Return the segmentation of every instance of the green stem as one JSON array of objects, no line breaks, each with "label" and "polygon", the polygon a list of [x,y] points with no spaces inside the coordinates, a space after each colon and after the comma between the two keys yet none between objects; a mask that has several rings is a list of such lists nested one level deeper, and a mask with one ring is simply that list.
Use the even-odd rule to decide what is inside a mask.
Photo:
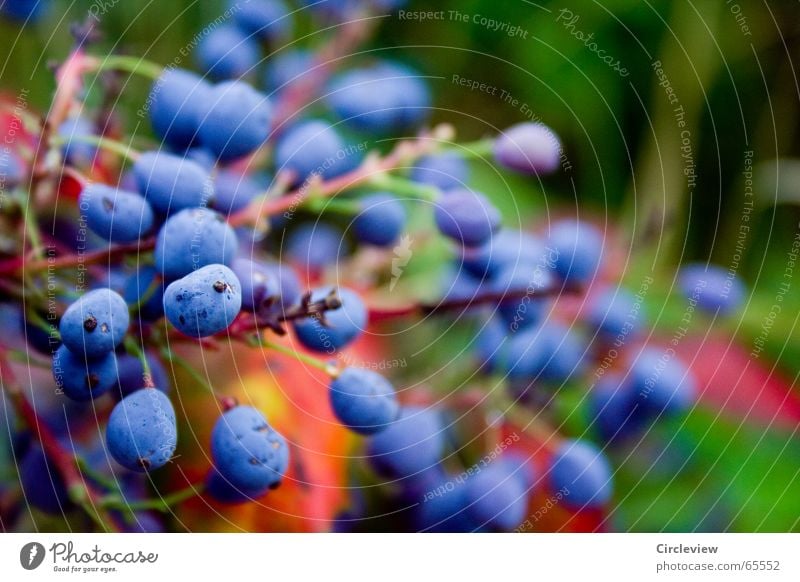
[{"label": "green stem", "polygon": [[80,471],[85,474],[88,478],[97,483],[104,488],[113,491],[117,491],[118,487],[117,482],[113,479],[106,476],[95,470],[81,457],[76,457],[76,461]]},{"label": "green stem", "polygon": [[336,368],[330,364],[312,356],[300,353],[292,349],[268,340],[256,340],[257,344],[261,346],[291,357],[299,361],[321,370],[327,374],[332,376],[336,376]]},{"label": "green stem", "polygon": [[172,507],[194,497],[202,494],[206,485],[202,482],[187,487],[160,498],[155,498],[129,502],[120,496],[116,495],[105,496],[101,501],[103,507],[113,509],[122,509],[130,511],[155,510],[165,513],[170,511]]},{"label": "green stem", "polygon": [[216,391],[212,386],[209,381],[197,372],[191,364],[182,357],[178,355],[167,347],[163,347],[162,352],[163,356],[172,362],[176,363],[186,371],[199,384],[216,396]]},{"label": "green stem", "polygon": [[30,239],[33,253],[36,258],[42,258],[42,248],[41,236],[38,223],[36,219],[35,211],[33,207],[33,202],[30,195],[29,195],[23,209],[23,213],[26,232]]},{"label": "green stem", "polygon": [[400,195],[417,198],[432,202],[439,198],[440,193],[439,189],[433,186],[417,183],[411,180],[401,177],[384,174],[382,175],[377,175],[370,180],[370,184],[374,186],[391,192]]},{"label": "green stem", "polygon": [[158,64],[138,57],[118,55],[111,55],[101,59],[97,57],[93,70],[98,71],[118,70],[127,72],[131,74],[139,74],[154,80],[158,80],[165,68]]},{"label": "green stem", "polygon": [[358,201],[352,200],[324,199],[317,198],[308,201],[305,206],[310,211],[316,213],[333,213],[351,216],[357,214],[362,211],[362,206]]},{"label": "green stem", "polygon": [[495,142],[495,138],[488,138],[480,140],[445,148],[439,151],[443,153],[453,153],[465,158],[482,158],[493,154]]},{"label": "green stem", "polygon": [[134,161],[139,158],[140,153],[130,146],[116,140],[100,136],[88,135],[54,135],[51,140],[52,145],[61,145],[68,142],[86,143],[117,154],[130,161]]},{"label": "green stem", "polygon": [[128,353],[138,358],[142,366],[144,377],[152,379],[150,365],[144,352],[133,337],[129,336],[124,339],[124,345]]}]

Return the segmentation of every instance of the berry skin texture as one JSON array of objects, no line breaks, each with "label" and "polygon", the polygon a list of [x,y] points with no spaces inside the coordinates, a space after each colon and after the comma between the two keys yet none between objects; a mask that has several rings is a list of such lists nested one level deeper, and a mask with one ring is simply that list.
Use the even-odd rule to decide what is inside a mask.
[{"label": "berry skin texture", "polygon": [[378,193],[362,198],[361,203],[362,210],[354,220],[353,227],[357,238],[362,242],[381,247],[391,246],[396,242],[405,227],[407,218],[406,212],[402,203],[392,195],[387,193]]},{"label": "berry skin texture", "polygon": [[501,463],[494,462],[486,466],[467,480],[466,487],[467,510],[473,521],[480,525],[485,525],[497,530],[509,531],[519,526],[525,520],[528,502],[528,496],[521,477],[512,474],[508,466]]},{"label": "berry skin texture", "polygon": [[290,9],[283,0],[229,0],[229,9],[234,12],[236,23],[241,29],[266,41],[278,43],[285,40],[291,35],[291,28]]},{"label": "berry skin texture", "polygon": [[293,173],[295,186],[300,184],[313,176],[319,175],[325,179],[330,179],[342,174],[356,166],[359,157],[348,151],[346,144],[334,127],[321,120],[308,120],[294,125],[278,140],[275,151],[275,171],[289,171]]},{"label": "berry skin texture", "polygon": [[211,450],[214,462],[214,468],[229,485],[248,494],[252,492],[262,492],[279,485],[288,467],[289,459],[288,446],[284,438],[269,425],[261,412],[249,406],[238,406],[226,412],[218,419],[213,428],[211,438]]},{"label": "berry skin texture", "polygon": [[674,355],[665,350],[654,347],[646,347],[636,355],[629,374],[638,402],[644,409],[652,414],[671,413],[679,413],[684,412],[690,408],[694,402],[698,391],[695,379],[690,370]]},{"label": "berry skin texture", "polygon": [[739,309],[745,298],[746,294],[745,286],[738,277],[717,266],[695,263],[683,267],[680,272],[679,279],[679,286],[685,297],[691,301],[695,301],[700,309],[712,314],[727,315]]},{"label": "berry skin texture", "polygon": [[97,289],[87,293],[69,306],[62,317],[59,328],[63,344],[74,354],[94,358],[106,355],[122,342],[130,324],[127,305],[120,295],[108,289]]},{"label": "berry skin texture", "polygon": [[394,388],[388,380],[381,375],[370,370],[348,367],[342,371],[340,375],[331,382],[329,393],[332,407],[338,419],[346,426],[355,432],[365,435],[374,434],[386,429],[397,417],[399,409]]},{"label": "berry skin texture", "polygon": [[173,280],[185,276],[198,268],[212,264],[231,265],[238,251],[238,242],[234,231],[219,213],[203,208],[182,210],[169,218],[162,227],[157,237],[154,255],[156,267],[167,280]]},{"label": "berry skin texture", "polygon": [[109,451],[114,459],[127,469],[140,472],[154,470],[166,464],[174,453],[177,443],[177,429],[174,409],[168,397],[161,391],[154,388],[143,388],[123,398],[113,409],[109,418],[106,430],[106,439]]},{"label": "berry skin texture", "polygon": [[201,40],[197,48],[196,59],[199,67],[207,72],[210,77],[215,80],[235,79],[245,75],[257,65],[260,59],[260,52],[258,44],[250,35],[244,33],[234,25],[223,25],[215,28]]},{"label": "berry skin texture", "polygon": [[187,336],[198,338],[210,336],[227,329],[241,310],[242,300],[240,283],[234,272],[224,265],[207,265],[170,284],[164,294],[164,308],[166,317],[174,327]]},{"label": "berry skin texture", "polygon": [[116,357],[113,351],[95,359],[88,359],[74,354],[63,345],[54,354],[52,364],[53,375],[57,389],[63,390],[64,394],[71,399],[77,401],[88,401],[102,395],[116,384],[118,374]]},{"label": "berry skin texture", "polygon": [[334,226],[319,222],[317,223],[306,223],[299,226],[288,235],[285,244],[285,254],[291,261],[307,270],[319,270],[336,263],[344,250],[344,237],[342,231]]},{"label": "berry skin texture", "polygon": [[506,168],[523,174],[540,175],[550,174],[558,168],[562,149],[560,140],[551,129],[541,123],[521,123],[510,128],[496,140],[494,148],[494,156],[498,164]]},{"label": "berry skin texture", "polygon": [[438,463],[443,453],[445,444],[445,433],[439,414],[434,410],[417,407],[403,407],[397,419],[389,427],[373,436],[370,440],[368,451],[370,462],[379,473],[395,477],[408,477],[425,471]]},{"label": "berry skin texture", "polygon": [[437,202],[434,212],[435,223],[442,234],[467,247],[475,247],[485,244],[500,227],[501,218],[499,212],[484,195],[467,190],[458,189],[450,191]]},{"label": "berry skin texture", "polygon": [[[298,339],[303,346],[312,351],[331,354],[349,344],[362,334],[367,324],[367,309],[359,295],[353,291],[345,288],[338,288],[338,295],[343,305],[337,309],[324,312],[327,325],[312,317],[294,321],[294,329]],[[326,287],[314,290],[312,294],[312,301],[320,301],[328,295],[332,288]]]},{"label": "berry skin texture", "polygon": [[269,135],[272,119],[272,108],[267,98],[243,81],[227,81],[214,86],[207,97],[207,101],[201,114],[198,133],[201,144],[223,162],[228,162],[250,154],[262,145]]},{"label": "berry skin texture", "polygon": [[149,233],[153,226],[154,219],[152,209],[146,200],[138,194],[121,190],[102,184],[89,184],[82,191],[79,198],[79,208],[90,229],[107,241],[122,243],[132,242],[140,239]]},{"label": "berry skin texture", "polygon": [[154,132],[167,144],[178,151],[190,147],[197,137],[202,108],[209,100],[212,86],[199,76],[184,69],[169,68],[153,84],[148,100],[150,121]]},{"label": "berry skin texture", "polygon": [[158,151],[143,152],[133,166],[133,171],[139,190],[156,211],[164,215],[172,214],[184,209],[203,206],[213,197],[214,189],[208,172],[198,163],[188,158]]},{"label": "berry skin texture", "polygon": [[451,152],[426,155],[417,160],[411,172],[411,179],[416,182],[432,186],[444,191],[455,189],[461,189],[466,187],[466,183],[469,178],[469,166],[462,156]]},{"label": "berry skin texture", "polygon": [[613,489],[612,476],[612,469],[605,455],[593,445],[582,441],[570,440],[562,443],[554,454],[550,471],[550,478],[552,491],[565,490],[564,503],[577,508],[600,508],[610,501]]},{"label": "berry skin texture", "polygon": [[555,270],[563,280],[573,283],[582,284],[588,283],[597,275],[602,261],[603,249],[603,236],[592,224],[571,220],[562,220],[551,226],[549,245],[554,249],[555,261]]}]

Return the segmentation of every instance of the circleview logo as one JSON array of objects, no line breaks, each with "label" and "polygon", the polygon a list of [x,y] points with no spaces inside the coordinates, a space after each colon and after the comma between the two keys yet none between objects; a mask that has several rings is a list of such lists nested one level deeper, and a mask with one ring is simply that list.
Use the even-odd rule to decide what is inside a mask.
[{"label": "circleview logo", "polygon": [[20,552],[20,562],[23,568],[27,570],[33,570],[41,565],[45,557],[46,552],[44,546],[37,542],[30,542],[23,546]]}]

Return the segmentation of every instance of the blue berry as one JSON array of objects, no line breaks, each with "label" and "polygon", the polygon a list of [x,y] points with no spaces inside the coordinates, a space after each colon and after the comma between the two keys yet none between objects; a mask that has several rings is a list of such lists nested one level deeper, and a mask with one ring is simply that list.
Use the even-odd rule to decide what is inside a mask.
[{"label": "blue berry", "polygon": [[234,12],[237,25],[249,34],[255,35],[264,40],[275,43],[284,41],[291,34],[291,24],[290,9],[283,0],[229,0],[229,9]]},{"label": "blue berry", "polygon": [[528,502],[528,495],[521,479],[508,470],[508,465],[495,462],[487,465],[467,480],[466,487],[467,510],[472,518],[477,524],[489,526],[494,529],[508,531],[512,530],[520,525],[525,518]]},{"label": "blue berry", "polygon": [[176,68],[167,68],[152,86],[148,100],[151,124],[155,133],[171,147],[180,150],[190,147],[197,137],[199,125],[202,120],[202,109],[211,97],[211,85],[193,72]]},{"label": "blue berry", "polygon": [[478,296],[482,291],[481,280],[472,276],[467,270],[460,270],[452,266],[449,266],[442,272],[440,285],[441,291],[441,302],[459,302],[472,300]]},{"label": "blue berry", "polygon": [[243,76],[253,70],[260,60],[260,50],[258,44],[248,33],[244,33],[234,25],[223,25],[215,28],[201,40],[197,48],[196,59],[198,64],[212,79],[219,80],[235,79]]},{"label": "blue berry", "polygon": [[541,270],[551,270],[554,266],[554,259],[546,246],[535,236],[529,233],[510,229],[504,229],[492,236],[490,240],[482,246],[474,248],[465,248],[462,254],[462,266],[470,273],[480,279],[487,278],[492,279],[501,271],[509,267],[524,263],[533,265]]},{"label": "blue berry", "polygon": [[[294,321],[294,328],[298,339],[302,345],[311,350],[331,354],[349,344],[362,334],[367,324],[367,309],[360,297],[355,292],[345,288],[338,288],[338,294],[342,304],[340,308],[325,312],[326,326],[315,318],[307,318]],[[315,290],[312,294],[312,301],[319,301],[327,297],[332,288],[328,287]]]},{"label": "blue berry", "polygon": [[443,191],[455,189],[462,189],[466,187],[466,183],[469,179],[469,166],[463,157],[454,152],[445,152],[445,153],[425,155],[416,161],[411,172],[411,179],[416,182],[436,187]]},{"label": "blue berry", "polygon": [[272,118],[272,108],[267,98],[243,81],[227,81],[213,87],[207,97],[207,103],[201,115],[198,135],[203,146],[214,154],[220,161],[227,162],[248,155],[264,144],[270,133]]},{"label": "blue berry", "polygon": [[5,190],[12,190],[21,184],[25,178],[26,169],[17,155],[10,151],[0,152],[0,182]]},{"label": "blue berry", "polygon": [[278,279],[267,265],[263,263],[243,258],[238,258],[233,262],[232,270],[241,284],[242,310],[255,311],[258,315],[264,309],[269,309],[277,303],[281,295]]},{"label": "blue berry", "polygon": [[491,283],[490,289],[504,298],[499,303],[499,313],[508,324],[512,333],[518,329],[538,323],[542,316],[549,307],[550,302],[542,293],[551,290],[555,283],[552,276],[548,270],[532,263],[520,263],[513,265],[509,265],[500,270],[496,277]]},{"label": "blue berry", "polygon": [[4,0],[0,6],[0,12],[4,16],[14,21],[21,23],[33,24],[39,21],[46,13],[50,6],[50,0]]},{"label": "blue berry", "polygon": [[608,288],[602,290],[592,299],[586,320],[592,331],[598,332],[603,339],[624,341],[635,336],[641,328],[641,306],[634,295],[626,290],[619,288]]},{"label": "blue berry", "polygon": [[598,273],[602,261],[604,241],[602,236],[595,227],[587,223],[570,220],[563,220],[552,225],[549,244],[555,251],[555,268],[557,272],[565,281],[581,284],[585,284],[591,281]]},{"label": "blue berry", "polygon": [[679,413],[688,410],[694,402],[698,391],[695,379],[691,372],[678,358],[671,350],[665,350],[653,347],[646,347],[637,355],[631,365],[630,378],[636,394],[637,400],[642,407],[654,414],[667,413]]},{"label": "blue berry", "polygon": [[62,478],[55,465],[47,459],[42,449],[38,444],[30,448],[23,458],[19,466],[20,484],[25,501],[45,513],[61,515],[71,507],[67,490]]},{"label": "blue berry", "polygon": [[203,206],[213,197],[214,189],[209,174],[200,164],[185,157],[158,151],[152,151],[141,154],[133,166],[133,171],[140,191],[155,210],[164,215],[175,213],[183,209]]},{"label": "blue berry", "polygon": [[157,237],[154,255],[156,267],[166,279],[172,280],[183,276],[198,268],[212,264],[231,265],[238,251],[238,242],[234,231],[219,213],[203,208],[183,210],[171,216],[162,227]]},{"label": "blue berry", "polygon": [[315,66],[315,55],[311,51],[302,49],[291,49],[282,52],[267,61],[264,76],[264,86],[266,90],[273,94],[279,93],[296,83],[302,83],[312,73]]},{"label": "blue berry", "polygon": [[271,263],[266,263],[265,266],[272,275],[278,282],[279,292],[278,303],[274,306],[280,314],[287,308],[297,303],[300,299],[302,293],[302,289],[300,281],[293,269],[289,266],[276,262]]},{"label": "blue berry", "polygon": [[117,382],[117,363],[115,354],[111,352],[97,358],[90,359],[74,354],[66,346],[62,346],[54,353],[52,365],[53,376],[58,389],[62,390],[65,395],[75,401],[86,401],[96,398],[109,390]]},{"label": "blue berry", "polygon": [[[112,394],[117,400],[145,387],[145,376],[143,367],[139,358],[128,354],[122,354],[117,357],[117,373],[116,384]],[[145,353],[151,374],[150,381],[155,387],[163,392],[168,393],[171,386],[167,373],[158,357],[151,353]]]},{"label": "blue berry", "polygon": [[385,430],[397,417],[399,409],[394,389],[390,382],[381,375],[372,371],[359,368],[347,367],[330,384],[330,398],[333,410],[339,420],[347,427],[360,434],[370,435]]},{"label": "blue berry", "polygon": [[126,277],[122,291],[122,296],[132,306],[138,306],[138,314],[142,319],[152,321],[160,318],[163,314],[163,299],[164,285],[158,272],[154,267],[147,265],[141,267],[134,273]]},{"label": "blue berry", "polygon": [[285,254],[292,262],[309,270],[316,270],[336,264],[345,244],[343,233],[339,228],[325,223],[318,222],[301,224],[288,235],[285,244]]},{"label": "blue berry", "polygon": [[404,229],[407,217],[405,209],[401,202],[391,194],[385,193],[377,193],[365,197],[360,201],[361,211],[355,218],[353,226],[356,235],[360,241],[381,247],[390,246],[396,241]]},{"label": "blue berry", "polygon": [[359,162],[355,152],[349,151],[348,147],[335,128],[321,120],[307,120],[293,126],[281,136],[276,145],[274,157],[276,171],[293,173],[295,186],[317,175],[325,179],[331,179],[352,169]]},{"label": "blue berry", "polygon": [[89,184],[83,190],[79,198],[79,208],[90,229],[97,234],[107,240],[122,243],[136,241],[148,234],[153,225],[153,213],[151,207],[143,197],[138,194],[124,191],[102,184]]},{"label": "blue berry", "polygon": [[135,471],[147,471],[159,468],[168,462],[174,453],[177,443],[177,429],[174,409],[169,399],[162,391],[152,388],[143,388],[123,398],[113,409],[109,418],[106,430],[106,438],[109,451],[114,459],[126,468]]},{"label": "blue berry", "polygon": [[583,338],[572,328],[560,323],[548,321],[540,330],[539,336],[537,341],[542,342],[545,346],[547,357],[541,376],[543,380],[555,383],[564,383],[581,375],[584,369],[585,363],[584,357],[588,348]]},{"label": "blue berry", "polygon": [[108,289],[97,289],[87,293],[68,307],[61,319],[59,329],[63,343],[71,352],[91,358],[97,358],[110,352],[123,341],[129,325],[129,315],[126,303],[120,295]]},{"label": "blue berry", "polygon": [[233,505],[249,502],[262,496],[268,491],[268,487],[263,487],[251,490],[244,490],[235,486],[218,472],[218,470],[212,468],[209,472],[206,478],[206,493],[215,500],[221,503]]},{"label": "blue berry", "polygon": [[441,458],[445,448],[445,433],[439,414],[434,410],[417,407],[404,407],[395,421],[384,430],[371,437],[368,452],[372,464],[379,472],[395,477],[407,477],[421,472],[437,464]]},{"label": "blue berry", "polygon": [[500,227],[501,218],[499,212],[484,195],[467,190],[458,189],[450,191],[438,201],[434,213],[435,220],[438,228],[443,234],[467,247],[473,247],[485,244]]},{"label": "blue berry", "polygon": [[97,147],[91,144],[85,143],[79,139],[83,137],[95,136],[94,125],[88,120],[79,116],[74,116],[62,122],[58,129],[58,135],[67,140],[62,146],[62,154],[68,163],[80,167],[87,167],[91,166],[97,155]]},{"label": "blue berry", "polygon": [[242,303],[241,287],[236,275],[225,265],[207,265],[170,284],[164,294],[164,306],[165,314],[170,323],[185,335],[198,338],[213,335],[228,328],[240,311]]},{"label": "blue berry", "polygon": [[184,157],[198,164],[210,172],[215,169],[217,161],[216,157],[211,152],[199,146],[197,147],[192,147],[184,151]]},{"label": "blue berry", "polygon": [[558,491],[563,489],[565,493],[564,501],[571,506],[579,508],[600,508],[610,501],[613,488],[611,466],[603,453],[593,445],[582,441],[570,440],[561,444],[553,456],[550,474],[550,479],[553,490]]},{"label": "blue berry", "polygon": [[611,373],[601,378],[592,389],[589,395],[589,407],[594,427],[600,437],[608,443],[625,437],[637,430],[641,423],[643,416],[636,406],[636,396],[631,384],[616,373]]},{"label": "blue berry", "polygon": [[341,74],[331,83],[326,99],[329,106],[345,123],[361,131],[389,134],[418,125],[426,118],[430,105],[430,94],[426,83],[420,74],[409,67],[394,63],[383,62],[371,67],[351,70]]},{"label": "blue berry", "polygon": [[222,170],[217,175],[215,181],[213,207],[220,212],[227,215],[243,210],[256,196],[265,192],[269,180],[257,180],[252,177],[229,170]]},{"label": "blue berry", "polygon": [[562,150],[560,140],[551,129],[540,123],[533,123],[529,122],[516,125],[505,131],[496,141],[494,148],[495,159],[499,165],[520,173],[538,175],[543,175],[551,173],[557,169],[559,164]]},{"label": "blue berry", "polygon": [[679,286],[685,297],[696,302],[699,308],[710,313],[728,314],[740,308],[745,299],[746,293],[745,287],[740,278],[729,271],[713,265],[695,263],[683,267],[680,272],[679,281]]},{"label": "blue berry", "polygon": [[248,406],[238,406],[226,412],[215,423],[211,437],[211,449],[216,470],[230,485],[247,493],[261,491],[278,486],[288,468],[289,458],[288,446],[284,438],[269,425],[263,415],[257,410]]},{"label": "blue berry", "polygon": [[420,532],[439,533],[465,533],[477,530],[480,525],[474,521],[468,511],[469,502],[466,495],[466,482],[463,477],[444,473],[438,467],[425,472],[435,473],[436,477],[429,482],[421,493],[415,501],[414,512],[413,516],[415,529]]},{"label": "blue berry", "polygon": [[483,371],[488,372],[492,372],[496,370],[498,365],[502,363],[506,349],[504,345],[508,340],[508,327],[499,317],[492,317],[484,322],[478,331],[475,340],[475,355]]}]

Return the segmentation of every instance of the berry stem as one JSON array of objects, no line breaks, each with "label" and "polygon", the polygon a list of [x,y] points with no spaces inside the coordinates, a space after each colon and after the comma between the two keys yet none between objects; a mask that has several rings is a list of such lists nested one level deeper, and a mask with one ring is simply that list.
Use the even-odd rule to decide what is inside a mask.
[{"label": "berry stem", "polygon": [[433,202],[437,200],[441,194],[438,188],[428,185],[417,183],[402,177],[385,174],[376,177],[370,181],[371,185],[381,189],[389,191],[396,194],[417,198],[429,202]]},{"label": "berry stem", "polygon": [[162,354],[168,361],[176,363],[188,373],[199,385],[203,387],[211,393],[218,397],[220,397],[207,378],[205,378],[195,369],[193,365],[182,357],[178,355],[168,347],[164,347],[162,350]]},{"label": "berry stem", "polygon": [[128,335],[124,340],[124,345],[127,352],[137,358],[140,362],[142,366],[144,379],[144,388],[154,388],[155,386],[152,378],[151,369],[144,350],[139,346],[134,338]]},{"label": "berry stem", "polygon": [[338,375],[338,371],[335,365],[329,363],[307,354],[302,353],[283,345],[264,339],[254,339],[259,346],[273,350],[279,353],[293,358],[303,363],[307,364],[324,372],[333,378]]},{"label": "berry stem", "polygon": [[39,441],[46,456],[62,477],[71,501],[84,509],[89,516],[103,531],[119,531],[111,518],[98,503],[99,497],[91,485],[84,480],[80,472],[77,458],[65,450],[50,429],[38,416],[33,406],[29,403],[15,377],[9,363],[6,350],[0,346],[0,379],[5,390],[31,431]]},{"label": "berry stem", "polygon": [[460,156],[464,158],[482,158],[493,155],[495,142],[495,138],[486,138],[480,140],[446,147],[441,149],[441,153],[452,153]]},{"label": "berry stem", "polygon": [[23,241],[27,238],[30,238],[31,249],[33,257],[37,259],[41,259],[43,252],[43,248],[41,235],[34,207],[34,201],[31,195],[27,195],[25,203],[23,207],[23,214],[25,234]]},{"label": "berry stem", "polygon": [[129,145],[123,143],[106,137],[91,135],[74,135],[66,136],[56,135],[51,138],[51,144],[57,146],[70,142],[83,143],[93,145],[105,150],[115,153],[131,161],[136,161],[141,154]]},{"label": "berry stem", "polygon": [[136,57],[121,55],[110,55],[102,58],[96,57],[85,57],[86,67],[85,72],[99,72],[111,70],[124,71],[129,73],[142,75],[156,81],[164,71],[164,67],[154,62]]},{"label": "berry stem", "polygon": [[185,488],[174,492],[162,497],[132,501],[127,500],[118,495],[110,495],[103,498],[100,501],[103,507],[111,509],[118,509],[131,511],[154,510],[164,513],[170,512],[174,506],[194,497],[201,495],[204,491],[205,487],[205,482],[200,482],[195,484],[191,484]]}]

